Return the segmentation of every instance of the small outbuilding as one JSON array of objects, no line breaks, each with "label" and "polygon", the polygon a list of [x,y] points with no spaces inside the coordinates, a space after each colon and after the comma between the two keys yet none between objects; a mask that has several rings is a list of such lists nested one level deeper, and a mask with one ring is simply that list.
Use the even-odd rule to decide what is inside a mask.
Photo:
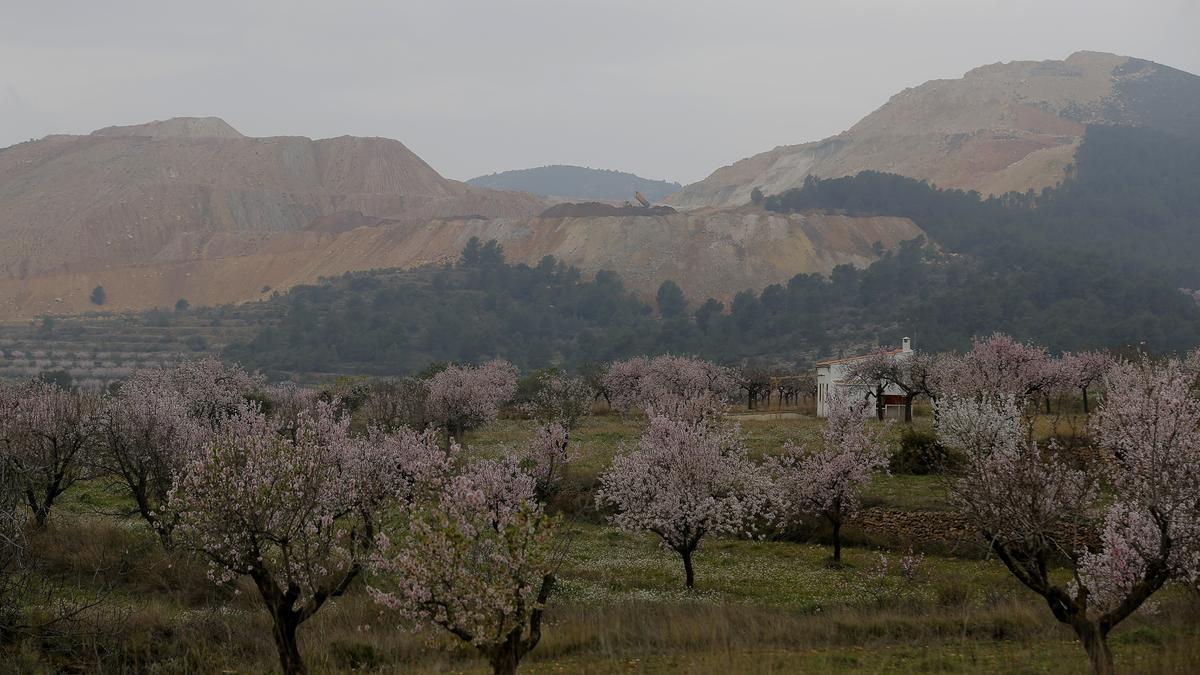
[{"label": "small outbuilding", "polygon": [[[844,394],[851,398],[872,399],[877,393],[874,387],[866,383],[850,381],[848,375],[851,364],[875,354],[871,353],[842,358],[819,361],[816,365],[817,399],[817,417],[827,417],[829,413],[829,402],[834,395]],[[882,396],[886,418],[903,419],[906,399],[903,391],[893,385],[888,385],[883,390]],[[902,339],[900,347],[885,352],[893,358],[905,358],[913,352],[910,338],[906,337]],[[876,406],[867,406],[864,415],[875,415]]]}]

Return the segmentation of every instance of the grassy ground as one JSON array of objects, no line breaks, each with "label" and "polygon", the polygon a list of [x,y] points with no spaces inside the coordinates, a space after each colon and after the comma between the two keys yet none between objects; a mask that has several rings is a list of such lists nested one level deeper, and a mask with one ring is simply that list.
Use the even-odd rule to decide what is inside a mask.
[{"label": "grassy ground", "polygon": [[[872,545],[846,549],[844,567],[830,567],[828,549],[816,543],[711,539],[696,555],[697,588],[685,591],[681,561],[649,536],[616,532],[591,507],[590,485],[618,448],[638,435],[638,421],[609,416],[592,418],[575,436],[583,449],[573,477],[575,494],[563,505],[569,512],[562,529],[572,540],[548,614],[543,641],[522,667],[534,673],[924,672],[1076,673],[1087,665],[1080,647],[1034,595],[1024,589],[995,561],[928,554],[913,580],[899,574],[899,552],[882,551],[891,559],[887,574],[879,574],[880,552]],[[217,588],[207,580],[201,563],[162,551],[141,522],[98,514],[121,506],[120,500],[95,482],[76,486],[52,520],[51,528],[33,540],[43,562],[40,577],[57,581],[42,598],[84,600],[102,595],[105,602],[66,625],[52,626],[42,638],[9,645],[0,657],[2,671],[261,672],[275,668],[268,619],[252,587]],[[325,608],[299,630],[305,657],[315,672],[485,672],[483,661],[440,633],[411,633],[370,602],[360,586]],[[1116,630],[1112,638],[1119,670],[1126,672],[1200,673],[1200,599],[1178,587],[1157,595],[1157,612],[1140,612]],[[878,479],[868,499],[889,509],[947,509],[939,481],[932,477],[897,475]],[[771,452],[786,439],[811,437],[817,427],[812,419],[745,421],[743,427],[755,452]],[[494,452],[498,445],[516,445],[532,435],[529,423],[507,419],[467,438],[473,452]]]}]

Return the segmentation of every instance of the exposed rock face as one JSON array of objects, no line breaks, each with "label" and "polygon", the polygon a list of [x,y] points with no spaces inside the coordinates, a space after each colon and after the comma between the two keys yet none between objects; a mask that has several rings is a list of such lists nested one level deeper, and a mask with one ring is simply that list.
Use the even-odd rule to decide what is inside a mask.
[{"label": "exposed rock face", "polygon": [[1061,181],[1088,124],[1144,125],[1191,137],[1200,137],[1200,77],[1147,61],[1103,53],[1079,52],[1062,61],[1000,63],[978,68],[955,80],[935,80],[901,92],[846,132],[823,141],[777,148],[724,167],[667,199],[667,203],[686,208],[741,205],[747,203],[755,186],[772,195],[801,185],[806,176],[837,177],[872,170],[895,173],[949,187],[978,190],[986,194],[1047,187]]},{"label": "exposed rock face", "polygon": [[672,278],[693,298],[729,298],[736,292],[784,282],[798,272],[826,273],[842,262],[864,266],[875,259],[876,241],[886,249],[923,233],[908,219],[885,217],[859,218],[819,214],[782,216],[745,209],[702,211],[655,216],[532,218],[455,218],[413,223],[359,220],[362,216],[322,220],[311,229],[278,233],[252,232],[176,237],[151,264],[117,265],[98,270],[0,281],[0,317],[12,318],[94,310],[87,297],[97,283],[107,290],[106,309],[136,309],[172,306],[179,297],[203,305],[259,299],[291,286],[348,271],[387,267],[411,267],[456,259],[470,237],[499,240],[509,260],[533,265],[549,254],[589,271],[613,269],[634,289],[651,296],[661,282]]},{"label": "exposed rock face", "polygon": [[301,231],[319,218],[354,211],[365,217],[417,223],[436,217],[471,215],[518,217],[538,214],[547,204],[528,194],[481,189],[443,178],[401,143],[390,139],[345,137],[317,140],[299,137],[246,138],[218,118],[181,118],[129,127],[111,127],[87,136],[54,136],[0,150],[0,278],[24,278],[52,273],[82,273],[153,260],[178,247],[180,240],[219,234]]}]

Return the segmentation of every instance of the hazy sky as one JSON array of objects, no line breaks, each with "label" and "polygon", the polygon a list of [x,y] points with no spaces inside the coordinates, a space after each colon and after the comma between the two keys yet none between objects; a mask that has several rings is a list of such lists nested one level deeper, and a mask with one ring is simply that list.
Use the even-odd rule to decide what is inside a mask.
[{"label": "hazy sky", "polygon": [[1001,60],[1062,58],[1080,49],[1119,52],[1200,73],[1200,3],[1196,0],[928,0],[729,1],[581,0],[374,2],[67,1],[0,0],[0,146],[57,132],[84,133],[99,127],[180,116],[218,115],[247,135],[371,135],[398,138],[447,177],[464,179],[498,170],[562,163],[633,171],[648,177],[691,182],[732,161],[780,145],[819,139],[845,129],[901,89],[934,78],[957,77],[972,67]]}]

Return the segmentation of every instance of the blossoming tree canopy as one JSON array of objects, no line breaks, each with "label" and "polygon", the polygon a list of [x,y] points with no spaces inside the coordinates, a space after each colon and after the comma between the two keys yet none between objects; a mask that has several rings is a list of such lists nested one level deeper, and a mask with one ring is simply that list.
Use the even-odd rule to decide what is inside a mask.
[{"label": "blossoming tree canopy", "polygon": [[1098,351],[1085,351],[1076,353],[1064,353],[1059,360],[1060,379],[1060,385],[1065,388],[1073,388],[1082,393],[1082,399],[1085,414],[1090,412],[1089,390],[1101,383],[1105,374],[1114,364],[1114,360],[1109,354]]},{"label": "blossoming tree canopy", "polygon": [[190,414],[198,418],[214,421],[225,415],[235,412],[247,395],[262,388],[265,380],[261,376],[249,374],[236,365],[227,365],[212,356],[200,360],[182,362],[168,373],[175,390],[190,404]]},{"label": "blossoming tree canopy", "polygon": [[141,516],[159,536],[164,546],[171,547],[175,516],[167,507],[169,493],[184,464],[185,459],[209,439],[210,427],[190,414],[190,403],[171,385],[169,373],[158,369],[149,369],[136,372],[121,385],[116,395],[107,397],[102,405],[99,425],[103,442],[97,463],[107,474],[117,477],[133,499]]},{"label": "blossoming tree canopy", "polygon": [[494,420],[498,414],[500,406],[512,398],[516,389],[516,368],[505,361],[493,360],[476,367],[451,365],[428,380],[426,404],[429,417],[450,435],[455,435]]},{"label": "blossoming tree canopy", "polygon": [[898,354],[883,350],[873,352],[850,363],[845,378],[849,381],[853,381],[875,386],[877,396],[889,386],[899,389],[905,397],[905,422],[912,423],[912,405],[917,396],[924,395],[935,400],[940,392],[935,388],[936,372],[940,365],[938,356],[925,352],[909,351]]},{"label": "blossoming tree canopy", "polygon": [[[1015,398],[951,398],[940,402],[939,432],[945,443],[967,450],[967,460],[953,489],[954,500],[982,531],[992,550],[1021,583],[1045,598],[1055,618],[1071,627],[1087,651],[1095,672],[1112,673],[1113,664],[1107,634],[1170,580],[1196,581],[1200,569],[1200,403],[1192,392],[1193,375],[1174,358],[1157,365],[1146,359],[1116,364],[1106,375],[1107,396],[1092,420],[1093,432],[1103,454],[1100,462],[1074,461],[1052,446],[1042,448],[1030,439]],[[1074,578],[1067,584],[1056,583],[1047,570],[1051,559],[1065,556],[1071,563]],[[1084,548],[1085,532],[1101,521],[1099,547]]]},{"label": "blossoming tree canopy", "polygon": [[422,624],[438,626],[476,647],[489,661],[496,673],[515,673],[518,663],[540,641],[542,612],[554,582],[553,570],[557,563],[553,543],[553,521],[547,517],[534,497],[534,479],[519,468],[514,458],[473,461],[462,474],[452,477],[435,497],[417,506],[402,532],[389,530],[381,533],[370,564],[376,576],[370,591],[378,602]]},{"label": "blossoming tree canopy", "polygon": [[821,447],[811,454],[801,447],[788,443],[783,454],[769,462],[769,468],[775,477],[778,500],[792,518],[813,513],[827,519],[833,527],[834,561],[841,562],[840,529],[845,520],[858,509],[861,493],[877,472],[886,470],[889,458],[882,436],[884,427],[864,415],[865,401],[853,401],[842,393],[831,398],[829,415],[821,435]]},{"label": "blossoming tree canopy", "polygon": [[528,469],[535,482],[535,493],[540,501],[545,502],[557,493],[571,459],[568,445],[569,435],[567,427],[556,422],[539,426],[535,431],[534,439],[520,456],[521,463]]},{"label": "blossoming tree canopy", "polygon": [[577,427],[590,412],[592,402],[597,394],[583,378],[566,376],[556,373],[546,373],[539,378],[537,389],[524,408],[531,417],[543,425],[558,424],[568,432]]},{"label": "blossoming tree canopy", "polygon": [[727,401],[739,388],[739,378],[729,369],[701,359],[665,355],[651,358],[639,357],[612,364],[605,375],[604,383],[614,407],[625,411],[641,408],[646,410],[647,414],[692,420],[712,417],[725,409]]},{"label": "blossoming tree canopy", "polygon": [[645,431],[635,446],[617,455],[609,469],[601,476],[597,504],[616,510],[609,520],[624,530],[653,532],[662,538],[664,544],[679,554],[683,560],[687,588],[694,586],[693,553],[706,534],[753,534],[757,518],[767,515],[771,482],[761,467],[749,459],[738,430],[713,428],[701,422],[652,415]]},{"label": "blossoming tree canopy", "polygon": [[14,467],[27,503],[40,527],[45,525],[53,505],[60,495],[80,478],[96,447],[99,398],[93,394],[71,391],[37,378],[15,386],[6,397],[3,425],[4,459]]},{"label": "blossoming tree canopy", "polygon": [[1017,341],[1006,335],[997,333],[987,338],[974,340],[972,349],[965,354],[946,358],[936,370],[935,388],[948,395],[965,396],[1011,396],[1023,403],[1036,394],[1043,393],[1058,386],[1061,370],[1043,347]]},{"label": "blossoming tree canopy", "polygon": [[332,597],[342,594],[360,571],[365,555],[373,544],[378,519],[389,500],[390,491],[403,480],[398,471],[407,465],[401,457],[389,457],[388,446],[349,435],[349,417],[336,415],[337,402],[319,402],[313,415],[302,413],[294,438],[279,435],[256,404],[244,403],[218,427],[212,440],[189,457],[169,503],[180,519],[175,531],[184,545],[203,554],[210,561],[210,577],[222,583],[243,575],[252,578],[273,620],[275,638],[284,672],[303,671],[296,640],[296,629]]}]

